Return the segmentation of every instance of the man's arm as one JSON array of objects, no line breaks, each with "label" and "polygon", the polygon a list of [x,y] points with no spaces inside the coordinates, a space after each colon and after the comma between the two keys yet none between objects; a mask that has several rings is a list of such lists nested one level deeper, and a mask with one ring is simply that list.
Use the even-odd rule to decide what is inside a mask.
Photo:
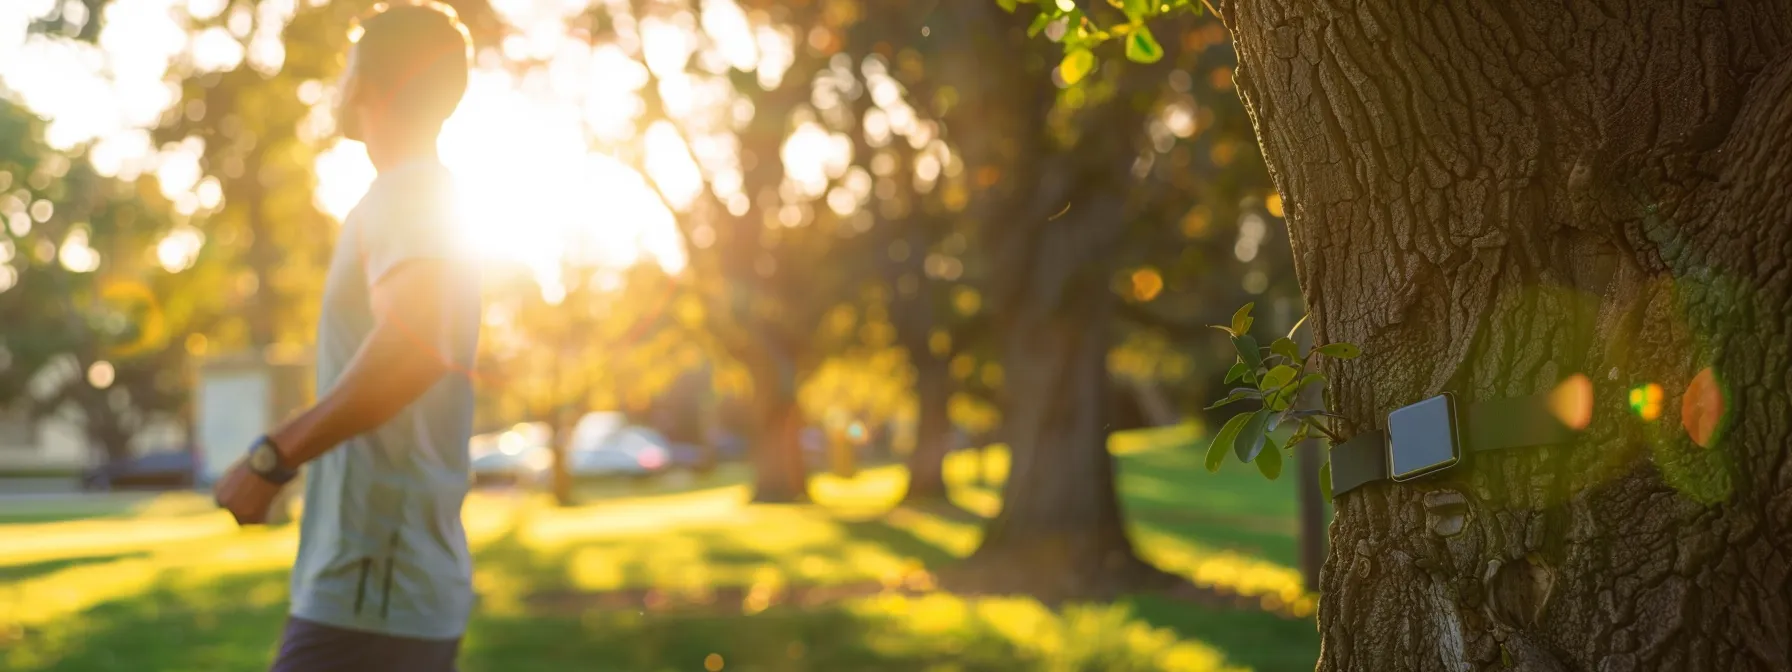
[{"label": "man's arm", "polygon": [[398,414],[454,368],[452,354],[443,346],[447,341],[447,299],[443,291],[452,286],[449,262],[422,258],[405,263],[381,278],[371,290],[371,305],[378,322],[331,390],[311,407],[279,426],[268,436],[280,451],[283,466],[294,468],[313,459],[354,436],[374,430]]},{"label": "man's arm", "polygon": [[[402,263],[377,281],[371,292],[371,306],[378,322],[336,383],[317,403],[274,429],[268,436],[279,451],[281,465],[292,470],[355,436],[373,430],[393,418],[454,368],[452,354],[445,345],[449,340],[449,290],[454,270],[450,262],[434,259],[417,259]],[[261,478],[240,462],[223,475],[213,490],[219,504],[232,512],[239,524],[264,523],[270,504],[281,487]]]}]

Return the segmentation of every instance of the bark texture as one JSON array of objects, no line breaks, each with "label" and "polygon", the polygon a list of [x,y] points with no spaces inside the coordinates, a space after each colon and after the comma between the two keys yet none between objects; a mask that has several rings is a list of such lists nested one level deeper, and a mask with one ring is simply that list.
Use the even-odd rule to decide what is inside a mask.
[{"label": "bark texture", "polygon": [[[1386,411],[1446,389],[1472,400],[1532,394],[1580,372],[1595,383],[1594,423],[1578,445],[1480,456],[1435,480],[1371,486],[1340,498],[1321,586],[1322,670],[1792,670],[1792,405],[1792,61],[1792,4],[1781,0],[1621,0],[1408,2],[1396,0],[1239,0],[1219,3],[1240,55],[1237,79],[1287,207],[1297,265],[1319,340],[1362,344],[1363,358],[1330,366],[1336,404],[1358,430],[1383,426]],[[1700,448],[1681,427],[1681,391],[1707,366],[1714,370],[1727,399],[1719,437]],[[1665,391],[1659,419],[1647,422],[1625,409],[1626,389],[1650,383]]]}]

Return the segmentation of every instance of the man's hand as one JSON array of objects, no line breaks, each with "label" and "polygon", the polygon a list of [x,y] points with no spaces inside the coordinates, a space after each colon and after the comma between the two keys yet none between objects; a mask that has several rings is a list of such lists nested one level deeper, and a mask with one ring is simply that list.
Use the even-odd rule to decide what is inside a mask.
[{"label": "man's hand", "polygon": [[273,500],[283,487],[270,482],[249,469],[246,461],[239,460],[214,485],[214,497],[219,506],[230,511],[239,525],[256,525],[265,523]]}]

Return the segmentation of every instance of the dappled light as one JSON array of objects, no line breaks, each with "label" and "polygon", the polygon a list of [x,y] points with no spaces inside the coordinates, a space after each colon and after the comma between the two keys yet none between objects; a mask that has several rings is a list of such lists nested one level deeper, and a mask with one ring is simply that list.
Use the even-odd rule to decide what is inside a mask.
[{"label": "dappled light", "polygon": [[[647,613],[634,627],[721,614],[782,616],[792,609],[820,610],[875,625],[883,634],[861,644],[885,659],[968,652],[993,645],[1019,661],[1106,660],[1125,669],[1198,670],[1242,669],[1222,643],[1185,638],[1118,605],[1073,606],[1061,612],[1026,598],[967,598],[940,591],[933,574],[976,547],[976,523],[905,508],[888,512],[901,495],[904,473],[895,467],[878,467],[850,479],[818,477],[815,507],[746,507],[748,492],[737,471],[719,472],[687,492],[626,494],[577,508],[557,509],[536,498],[509,494],[475,495],[467,504],[464,522],[477,559],[474,582],[482,602],[480,622],[503,623],[519,618],[613,619]],[[0,593],[0,633],[13,632],[7,669],[54,669],[54,661],[81,655],[82,620],[73,616],[150,604],[201,619],[201,639],[235,614],[277,611],[284,601],[283,567],[296,546],[293,528],[242,532],[195,494],[117,497],[90,520],[0,524],[10,543],[0,553],[0,576],[10,577]],[[1311,614],[1312,597],[1301,593],[1293,571],[1234,551],[1218,551],[1170,531],[1153,529],[1141,538],[1155,560],[1203,585],[1222,588],[1247,601],[1235,609],[1268,611],[1288,618]],[[1175,433],[1154,438],[1128,437],[1127,455],[1150,474],[1178,441]],[[980,495],[978,455],[967,453],[953,456],[947,472],[972,508]],[[813,639],[792,631],[786,641],[809,657],[839,655],[844,642]],[[470,640],[473,662],[482,646],[505,647],[497,628]],[[713,652],[725,658],[762,656],[736,643]],[[497,669],[481,663],[467,669]]]}]

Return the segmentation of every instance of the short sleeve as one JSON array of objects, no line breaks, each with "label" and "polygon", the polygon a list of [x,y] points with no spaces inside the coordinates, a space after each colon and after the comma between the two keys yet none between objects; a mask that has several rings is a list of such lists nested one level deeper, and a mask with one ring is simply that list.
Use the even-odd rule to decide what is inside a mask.
[{"label": "short sleeve", "polygon": [[402,174],[392,175],[392,180],[374,186],[378,191],[359,228],[361,253],[368,286],[372,287],[393,270],[407,262],[417,260],[466,261],[467,253],[460,241],[460,228],[455,220],[452,205],[454,195],[451,181],[445,171],[413,169]]}]

